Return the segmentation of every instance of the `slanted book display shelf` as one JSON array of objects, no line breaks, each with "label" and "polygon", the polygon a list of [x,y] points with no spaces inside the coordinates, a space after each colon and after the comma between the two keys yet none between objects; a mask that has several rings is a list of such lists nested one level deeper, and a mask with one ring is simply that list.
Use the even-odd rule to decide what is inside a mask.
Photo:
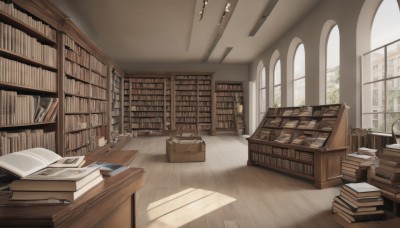
[{"label": "slanted book display shelf", "polygon": [[57,32],[53,27],[14,4],[8,1],[0,0],[0,136],[0,155],[2,155],[34,147],[43,147],[56,152],[56,134],[58,130],[56,121],[58,100],[57,95],[57,75],[58,71],[57,62]]},{"label": "slanted book display shelf", "polygon": [[245,129],[244,120],[244,105],[243,86],[243,82],[235,81],[215,81],[216,111],[216,132],[233,132],[239,135],[243,134]]},{"label": "slanted book display shelf", "polygon": [[269,108],[263,119],[255,132],[248,140],[248,165],[258,165],[296,176],[305,179],[312,181],[317,188],[324,188],[340,184],[341,182],[341,161],[345,158],[345,154],[347,149],[346,142],[346,138],[348,127],[347,107],[343,104],[331,104],[333,105],[310,106],[278,108]]}]

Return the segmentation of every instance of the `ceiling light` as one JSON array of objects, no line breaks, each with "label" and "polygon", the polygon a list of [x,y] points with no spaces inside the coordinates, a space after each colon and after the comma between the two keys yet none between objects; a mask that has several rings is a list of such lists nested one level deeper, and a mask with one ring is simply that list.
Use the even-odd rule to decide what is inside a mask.
[{"label": "ceiling light", "polygon": [[225,12],[229,12],[230,11],[231,3],[228,1],[225,8]]},{"label": "ceiling light", "polygon": [[203,4],[201,9],[199,13],[200,15],[200,20],[202,20],[205,12],[205,8],[208,3],[208,0],[203,0]]}]

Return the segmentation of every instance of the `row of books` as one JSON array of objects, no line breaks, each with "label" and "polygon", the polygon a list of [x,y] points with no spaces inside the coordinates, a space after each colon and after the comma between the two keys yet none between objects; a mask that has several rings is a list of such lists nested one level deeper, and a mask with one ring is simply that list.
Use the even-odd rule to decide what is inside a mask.
[{"label": "row of books", "polygon": [[250,156],[251,161],[258,164],[262,164],[266,165],[280,168],[292,171],[293,172],[299,173],[310,176],[314,176],[314,166],[312,165],[294,161],[281,158],[274,157],[266,154],[260,153],[256,153],[252,152]]},{"label": "row of books", "polygon": [[176,123],[176,129],[179,130],[185,131],[186,130],[197,130],[197,124],[193,124],[185,123],[184,124],[180,123]]},{"label": "row of books", "polygon": [[72,51],[68,51],[68,49],[65,49],[67,54],[67,58],[70,59],[75,62],[82,66],[86,67],[88,70],[90,66],[90,54],[85,49],[81,47],[72,39],[69,36],[65,35],[64,36],[64,40],[65,46],[66,46]]},{"label": "row of books", "polygon": [[228,84],[217,84],[216,87],[217,90],[237,90],[242,91],[243,89],[242,85]]},{"label": "row of books", "polygon": [[198,75],[176,75],[174,79],[177,80],[211,80],[211,76],[207,76],[203,75],[204,76]]},{"label": "row of books", "polygon": [[24,32],[13,27],[5,23],[0,22],[0,48],[23,56],[29,59],[31,59],[52,67],[57,67],[57,50],[51,46],[45,45],[41,43],[35,38],[30,36]]},{"label": "row of books", "polygon": [[143,111],[147,112],[145,111],[155,111],[164,112],[164,108],[161,106],[131,106],[131,111],[143,112]]},{"label": "row of books", "polygon": [[107,101],[99,100],[90,100],[90,111],[93,113],[106,112],[107,108]]},{"label": "row of books", "polygon": [[53,28],[39,20],[38,20],[17,7],[12,3],[8,1],[1,0],[0,3],[0,11],[8,15],[31,28],[37,32],[42,34],[50,39],[54,41],[56,40],[56,32]]},{"label": "row of books", "polygon": [[90,97],[90,84],[85,83],[77,80],[71,79],[64,77],[64,92],[70,94],[81,96]]},{"label": "row of books", "polygon": [[215,127],[224,129],[229,128],[236,128],[236,123],[233,121],[218,121],[217,124],[217,126]]},{"label": "row of books", "polygon": [[89,99],[85,98],[75,97],[70,97],[66,96],[64,100],[64,109],[66,113],[89,113]]},{"label": "row of books", "polygon": [[365,182],[361,182],[359,183],[350,183],[343,185],[340,189],[340,195],[334,197],[332,204],[332,210],[335,214],[335,221],[341,225],[346,227],[352,223],[357,222],[369,221],[376,220],[383,220],[385,217],[384,212],[382,208],[383,204],[383,200],[380,189],[376,187]]},{"label": "row of books", "polygon": [[51,122],[55,120],[57,115],[58,98],[42,97],[38,96],[26,95],[19,94],[15,91],[10,91],[0,90],[0,107],[2,107],[0,110],[0,125],[33,124],[31,123],[46,122]]},{"label": "row of books", "polygon": [[235,116],[233,115],[217,115],[217,121],[226,121],[230,120],[228,121],[233,121],[235,120]]},{"label": "row of books", "polygon": [[224,97],[219,96],[218,95],[216,99],[218,103],[219,102],[234,102],[235,100],[235,98],[234,97],[222,96]]},{"label": "row of books", "polygon": [[111,111],[111,115],[114,117],[119,117],[121,114],[121,110],[119,109],[114,109]]},{"label": "row of books", "polygon": [[135,108],[133,107],[140,106],[164,106],[164,101],[155,100],[151,100],[145,101],[142,100],[138,101],[131,101],[131,108],[132,106],[131,110],[134,111]]},{"label": "row of books", "polygon": [[81,131],[72,133],[67,133],[65,136],[65,149],[68,150],[74,150],[85,145],[89,144],[89,142],[90,130],[85,130]]},{"label": "row of books", "polygon": [[272,108],[268,110],[268,116],[334,116],[338,115],[338,110],[339,112],[340,106],[338,105],[331,105],[333,106],[319,107],[315,107],[313,111],[313,107],[305,106],[300,107],[296,108]]},{"label": "row of books", "polygon": [[132,122],[143,122],[152,123],[163,122],[163,117],[141,117],[139,118],[132,118]]},{"label": "row of books", "polygon": [[195,102],[199,99],[198,98],[197,96],[176,96],[175,99],[175,101],[190,101]]},{"label": "row of books", "polygon": [[71,61],[65,60],[64,63],[64,70],[66,74],[73,77],[83,81],[87,83],[90,83],[91,79],[91,76],[90,71],[86,68],[81,66],[76,63]]},{"label": "row of books", "polygon": [[90,58],[90,65],[91,69],[99,73],[104,77],[106,77],[108,75],[107,66],[100,61],[95,57],[91,55]]},{"label": "row of books", "polygon": [[322,147],[327,140],[330,134],[326,132],[301,131],[287,131],[262,129],[257,135],[253,135],[253,139],[278,142],[279,143],[292,144],[304,146],[312,148],[318,148]]},{"label": "row of books", "polygon": [[150,95],[134,95],[130,98],[133,100],[164,100],[164,96],[152,95],[148,96]]},{"label": "row of books", "polygon": [[107,91],[106,89],[95,86],[92,85],[91,88],[90,93],[92,98],[101,99],[106,100],[107,98]]},{"label": "row of books", "polygon": [[219,115],[232,115],[234,114],[234,110],[232,109],[218,109],[216,111],[218,116]]},{"label": "row of books", "polygon": [[[286,157],[291,158],[297,159],[305,161],[312,162],[314,161],[314,154],[312,153],[300,151],[292,149],[283,148],[279,147],[272,147],[272,154]],[[271,153],[271,151],[268,152]]]},{"label": "row of books", "polygon": [[320,120],[313,119],[307,118],[298,120],[298,119],[292,120],[294,119],[289,119],[283,118],[277,117],[279,118],[268,118],[265,124],[264,123],[264,127],[275,127],[288,128],[309,129],[314,129],[325,130],[329,131],[333,129],[336,123],[336,118],[323,118]]},{"label": "row of books", "polygon": [[138,117],[136,118],[143,117],[163,117],[164,115],[164,113],[162,112],[133,112],[131,116],[134,117]]},{"label": "row of books", "polygon": [[217,97],[243,97],[243,92],[225,92],[227,91],[223,92],[217,91],[216,94]]},{"label": "row of books", "polygon": [[219,109],[232,109],[234,108],[234,104],[233,102],[231,103],[216,103],[216,108]]},{"label": "row of books", "polygon": [[138,123],[132,123],[131,127],[134,129],[162,129],[163,127],[163,122],[152,123],[148,122],[140,122]]},{"label": "row of books", "polygon": [[149,83],[165,83],[163,82],[167,79],[159,78],[130,78],[129,81],[133,83],[146,83],[144,84]]},{"label": "row of books", "polygon": [[91,122],[91,126],[94,127],[103,125],[107,124],[108,120],[107,122],[107,115],[105,114],[91,114],[90,116]]},{"label": "row of books", "polygon": [[89,126],[89,122],[90,120],[89,115],[66,115],[64,119],[65,129],[66,132],[79,130],[83,129],[87,129]]},{"label": "row of books", "polygon": [[1,57],[0,58],[0,81],[6,83],[24,86],[41,90],[54,91],[54,93],[57,89],[56,84],[57,75],[56,72],[54,72],[38,67],[31,66],[20,62]]},{"label": "row of books", "polygon": [[132,83],[132,87],[130,88],[135,89],[160,89],[160,90],[164,88],[164,85],[162,84],[142,84]]},{"label": "row of books", "polygon": [[98,86],[103,88],[107,88],[107,78],[97,73],[93,72],[91,72],[91,83]]},{"label": "row of books", "polygon": [[[67,62],[70,61],[80,66],[85,69],[89,70],[90,60],[90,54],[85,50],[78,45],[76,45],[74,41],[68,37],[66,40],[66,41],[70,41],[74,43],[66,43],[65,54],[65,61],[63,62]],[[75,45],[75,50],[71,49],[70,45]],[[66,37],[68,36],[63,36]]]},{"label": "row of books", "polygon": [[43,147],[55,151],[56,146],[55,143],[56,142],[55,137],[55,131],[46,132],[42,129],[27,129],[25,130],[14,131],[4,132],[0,132],[0,147],[1,151],[0,155],[2,156],[8,154],[18,151],[36,147]]},{"label": "row of books", "polygon": [[[131,94],[136,95],[162,95],[164,94],[164,90],[132,90]],[[129,95],[129,90],[125,90],[124,93],[125,95]]]}]

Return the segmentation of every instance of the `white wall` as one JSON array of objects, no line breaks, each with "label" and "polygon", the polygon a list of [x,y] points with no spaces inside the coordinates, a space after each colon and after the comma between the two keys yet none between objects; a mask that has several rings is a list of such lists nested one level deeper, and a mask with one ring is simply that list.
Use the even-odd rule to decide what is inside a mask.
[{"label": "white wall", "polygon": [[[302,20],[283,36],[279,38],[277,42],[268,48],[257,58],[250,64],[250,83],[257,83],[257,67],[260,61],[263,61],[266,67],[267,77],[269,77],[270,71],[269,69],[271,56],[275,50],[279,50],[282,68],[282,106],[287,106],[286,88],[285,83],[287,83],[286,77],[287,71],[287,54],[291,41],[296,37],[304,41],[306,64],[306,105],[315,105],[322,104],[320,100],[320,91],[321,93],[320,78],[321,72],[325,72],[325,69],[321,69],[321,61],[325,61],[325,57],[320,55],[320,44],[321,32],[325,24],[328,20],[332,20],[336,22],[338,26],[340,34],[340,42],[341,46],[340,53],[340,102],[344,102],[350,106],[349,115],[349,126],[357,127],[357,117],[360,116],[360,107],[359,100],[360,94],[359,73],[359,54],[357,48],[357,26],[358,18],[365,0],[330,0],[323,1],[317,6]],[[256,123],[252,118],[256,118],[256,107],[252,106],[249,111],[250,113],[250,123]],[[257,124],[251,124],[249,130],[251,134],[255,129]],[[378,2],[380,0],[368,0]],[[364,34],[366,37],[370,34]]]}]

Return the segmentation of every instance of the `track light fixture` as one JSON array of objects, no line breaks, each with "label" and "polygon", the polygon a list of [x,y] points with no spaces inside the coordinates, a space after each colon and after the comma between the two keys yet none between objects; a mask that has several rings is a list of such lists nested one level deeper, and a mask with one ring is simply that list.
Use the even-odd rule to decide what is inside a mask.
[{"label": "track light fixture", "polygon": [[229,0],[227,2],[224,10],[218,25],[221,25],[223,21],[226,14],[230,12],[230,10],[231,4]]},{"label": "track light fixture", "polygon": [[200,16],[200,20],[202,20],[205,12],[205,8],[208,3],[208,0],[203,0],[203,3],[201,11],[199,12]]}]

